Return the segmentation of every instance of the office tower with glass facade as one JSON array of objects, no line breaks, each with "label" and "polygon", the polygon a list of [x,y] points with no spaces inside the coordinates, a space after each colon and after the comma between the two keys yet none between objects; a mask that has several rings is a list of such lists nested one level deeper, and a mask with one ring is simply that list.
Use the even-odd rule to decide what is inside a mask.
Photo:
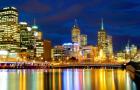
[{"label": "office tower with glass facade", "polygon": [[35,44],[34,49],[35,47],[35,54],[36,60],[41,61],[43,61],[44,48],[43,45],[44,44],[42,38],[42,33],[43,32],[39,31],[38,27],[35,23],[34,21],[34,25],[32,27],[33,33],[34,31]]},{"label": "office tower with glass facade", "polygon": [[82,46],[86,46],[87,44],[87,35],[83,34],[81,35],[80,36],[80,45]]},{"label": "office tower with glass facade", "polygon": [[109,58],[113,58],[113,49],[112,40],[112,36],[107,35],[107,56],[108,54]]},{"label": "office tower with glass facade", "polygon": [[35,43],[34,32],[33,32],[31,27],[25,22],[21,22],[19,23],[20,33],[20,51],[23,52],[27,52],[25,53],[29,54],[29,58],[33,58],[34,56],[34,47]]},{"label": "office tower with glass facade", "polygon": [[18,52],[19,50],[20,41],[20,37],[18,25],[18,12],[16,8],[14,7],[6,7],[0,10],[0,50],[6,50],[14,52]]},{"label": "office tower with glass facade", "polygon": [[107,52],[107,41],[106,43],[107,39],[107,35],[105,29],[104,31],[103,21],[102,19],[101,28],[98,32],[98,46],[99,50],[102,49],[105,55]]},{"label": "office tower with glass facade", "polygon": [[80,29],[77,24],[77,21],[75,19],[75,23],[72,29],[72,42],[75,43],[79,43],[80,45]]}]

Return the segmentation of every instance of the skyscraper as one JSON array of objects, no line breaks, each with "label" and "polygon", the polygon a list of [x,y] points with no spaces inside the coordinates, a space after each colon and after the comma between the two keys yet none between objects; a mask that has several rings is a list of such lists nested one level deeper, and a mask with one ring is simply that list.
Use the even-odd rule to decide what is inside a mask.
[{"label": "skyscraper", "polygon": [[18,12],[16,8],[14,7],[6,7],[1,10],[0,11],[0,49],[2,49],[10,51],[15,52],[19,50],[20,38],[19,30],[18,25]]},{"label": "skyscraper", "polygon": [[83,34],[81,35],[80,36],[80,45],[83,46],[87,45],[87,35]]},{"label": "skyscraper", "polygon": [[77,24],[77,20],[76,19],[73,27],[72,30],[72,42],[75,43],[80,43],[80,29]]},{"label": "skyscraper", "polygon": [[99,50],[102,49],[104,53],[105,55],[106,53],[107,48],[107,44],[106,40],[107,42],[107,37],[106,32],[104,28],[103,20],[102,18],[101,27],[101,28],[98,32],[98,46]]},{"label": "skyscraper", "polygon": [[37,24],[36,26],[36,23],[34,19],[34,25],[32,27],[33,33],[34,31],[35,43],[34,47],[35,49],[35,56],[37,61],[43,61],[43,56],[44,50],[43,43],[44,45],[42,38],[42,33],[43,32],[39,31]]},{"label": "skyscraper", "polygon": [[25,22],[21,22],[19,23],[20,33],[20,48],[21,52],[27,52],[25,53],[29,54],[29,58],[33,58],[34,56],[34,47],[35,43],[34,32],[33,32],[31,27]]},{"label": "skyscraper", "polygon": [[107,35],[107,53],[110,58],[112,58],[113,54],[113,49],[112,40],[112,36]]}]

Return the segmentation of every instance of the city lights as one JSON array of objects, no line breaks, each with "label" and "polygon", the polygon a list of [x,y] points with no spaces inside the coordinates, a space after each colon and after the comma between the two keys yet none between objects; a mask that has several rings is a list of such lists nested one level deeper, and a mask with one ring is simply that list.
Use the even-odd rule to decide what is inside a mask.
[{"label": "city lights", "polygon": [[105,29],[105,27],[103,19],[101,19],[101,23],[100,30],[98,30],[97,37],[97,45],[89,45],[88,42],[88,35],[84,34],[81,33],[81,30],[78,24],[78,20],[76,18],[75,20],[71,30],[71,41],[67,43],[66,42],[62,44],[58,45],[55,45],[53,48],[51,45],[51,41],[47,40],[43,40],[43,34],[40,30],[40,29],[36,23],[35,18],[33,25],[29,25],[26,21],[18,22],[19,17],[19,13],[17,9],[13,7],[6,7],[2,9],[1,8],[0,17],[0,55],[1,61],[12,61],[19,62],[23,61],[23,62],[27,61],[30,62],[34,61],[41,62],[49,61],[51,63],[62,64],[81,63],[85,63],[90,62],[95,64],[96,63],[106,64],[119,63],[124,63],[129,61],[132,59],[136,61],[140,59],[137,46],[133,44],[131,45],[127,44],[125,49],[120,52],[114,53],[113,48],[113,36],[109,35],[108,34]]}]

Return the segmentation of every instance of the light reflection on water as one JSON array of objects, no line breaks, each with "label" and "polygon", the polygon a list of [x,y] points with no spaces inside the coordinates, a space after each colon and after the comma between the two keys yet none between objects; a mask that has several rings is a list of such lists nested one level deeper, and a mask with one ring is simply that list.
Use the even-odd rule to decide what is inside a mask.
[{"label": "light reflection on water", "polygon": [[126,70],[116,69],[50,69],[46,70],[0,70],[0,90],[136,90],[136,86],[135,82],[132,81],[127,71]]}]

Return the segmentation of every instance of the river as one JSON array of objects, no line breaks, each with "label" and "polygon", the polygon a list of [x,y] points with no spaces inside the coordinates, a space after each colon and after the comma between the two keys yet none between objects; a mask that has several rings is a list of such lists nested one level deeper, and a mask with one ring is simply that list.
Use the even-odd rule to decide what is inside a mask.
[{"label": "river", "polygon": [[28,69],[30,70],[18,70],[1,69],[0,72],[0,90],[137,90],[137,83],[135,83],[132,79],[131,81],[130,74],[124,69],[105,69],[101,68],[99,69],[48,69],[44,70],[42,69],[34,70]]}]

